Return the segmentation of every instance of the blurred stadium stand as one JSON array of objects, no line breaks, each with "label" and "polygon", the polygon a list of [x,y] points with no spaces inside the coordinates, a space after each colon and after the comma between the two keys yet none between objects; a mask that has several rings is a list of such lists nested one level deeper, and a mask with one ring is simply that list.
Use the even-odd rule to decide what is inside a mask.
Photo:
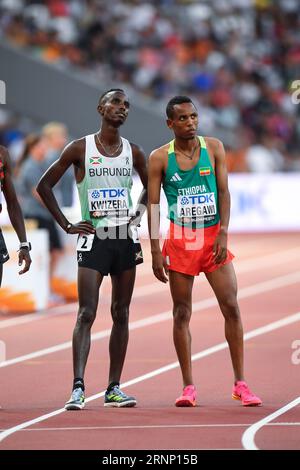
[{"label": "blurred stadium stand", "polygon": [[[1,44],[0,49],[0,63],[5,63],[5,67],[0,73],[7,86],[7,101],[10,112],[8,116],[12,120],[16,115],[30,117],[36,130],[48,121],[59,121],[65,123],[69,129],[72,136],[77,138],[98,130],[100,119],[96,109],[99,97],[106,88],[111,88],[111,83],[104,87],[102,82],[99,86],[95,78],[88,79],[85,73],[78,71],[72,73],[68,70],[57,69],[48,64],[43,63],[6,44]],[[147,153],[153,148],[153,139],[155,135],[156,146],[168,139],[168,132],[164,125],[163,113],[158,114],[154,110],[138,101],[136,105],[131,93],[131,113],[123,131],[129,139],[144,146]],[[12,135],[11,125],[5,132],[8,142],[2,142],[9,145],[13,139],[21,136],[17,121],[13,126],[15,130]]]},{"label": "blurred stadium stand", "polygon": [[261,172],[300,170],[300,107],[291,101],[291,85],[300,75],[300,2],[296,0],[223,0],[198,1],[188,0],[117,0],[110,2],[99,0],[50,0],[43,2],[19,0],[0,0],[1,64],[5,63],[0,79],[7,81],[8,106],[15,112],[32,119],[38,125],[54,119],[65,122],[74,136],[78,137],[96,128],[98,123],[95,107],[100,91],[111,86],[124,86],[129,93],[134,108],[126,128],[127,137],[144,145],[146,152],[158,146],[170,135],[164,127],[164,107],[168,99],[175,94],[188,94],[195,100],[200,112],[200,132],[205,135],[216,135],[224,141],[227,149],[229,170]]}]

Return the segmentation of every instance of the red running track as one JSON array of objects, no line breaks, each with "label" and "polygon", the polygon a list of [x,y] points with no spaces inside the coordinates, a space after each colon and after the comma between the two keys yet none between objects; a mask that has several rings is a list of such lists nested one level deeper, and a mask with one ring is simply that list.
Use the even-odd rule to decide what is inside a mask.
[{"label": "red running track", "polygon": [[[300,449],[299,367],[297,351],[292,348],[293,341],[300,340],[300,308],[299,304],[300,252],[297,234],[254,235],[232,236],[231,247],[236,256],[235,265],[238,276],[240,301],[245,333],[245,352],[246,378],[251,387],[264,401],[263,407],[247,409],[231,399],[232,377],[231,364],[223,333],[223,320],[207,281],[201,276],[195,282],[193,299],[194,309],[191,325],[195,383],[198,390],[198,407],[179,409],[174,406],[174,401],[181,391],[181,378],[172,341],[171,301],[168,286],[161,285],[152,275],[148,244],[144,243],[146,262],[139,268],[130,317],[131,329],[128,351],[122,379],[126,391],[138,397],[138,407],[129,409],[108,409],[103,407],[103,392],[107,386],[109,329],[111,325],[109,310],[110,289],[108,280],[103,287],[98,316],[93,328],[94,337],[85,377],[87,396],[91,398],[82,412],[64,412],[62,408],[70,393],[72,373],[70,340],[76,316],[76,304],[36,315],[12,316],[2,315],[0,319],[0,338],[7,344],[7,361],[1,364],[1,392],[0,429],[1,449],[185,449],[236,449],[249,448],[272,449]],[[296,400],[285,413],[281,408]]]}]

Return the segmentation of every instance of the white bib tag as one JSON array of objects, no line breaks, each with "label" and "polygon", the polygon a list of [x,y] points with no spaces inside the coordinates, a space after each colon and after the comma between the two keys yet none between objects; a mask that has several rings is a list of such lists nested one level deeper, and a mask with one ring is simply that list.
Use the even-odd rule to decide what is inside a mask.
[{"label": "white bib tag", "polygon": [[93,242],[95,235],[96,234],[90,234],[88,235],[84,234],[80,234],[78,238],[77,245],[77,251],[90,251],[92,247]]},{"label": "white bib tag", "polygon": [[132,224],[131,226],[130,224],[131,237],[134,243],[140,243],[138,234],[138,230],[136,225]]}]

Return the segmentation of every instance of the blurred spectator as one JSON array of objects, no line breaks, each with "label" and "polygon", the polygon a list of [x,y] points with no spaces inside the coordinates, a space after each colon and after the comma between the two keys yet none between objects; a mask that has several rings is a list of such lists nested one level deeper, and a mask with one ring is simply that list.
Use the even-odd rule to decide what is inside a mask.
[{"label": "blurred spectator", "polygon": [[[52,279],[57,262],[62,252],[62,244],[59,235],[58,230],[53,218],[49,212],[44,206],[36,190],[37,183],[47,167],[46,158],[47,147],[44,137],[34,134],[30,134],[26,139],[23,153],[16,167],[15,173],[17,178],[16,182],[21,201],[21,205],[25,219],[31,219],[36,221],[38,228],[42,228],[47,230],[49,235],[50,253],[50,279]],[[51,294],[53,301],[55,296]]]},{"label": "blurred spectator", "polygon": [[[274,168],[292,169],[299,168],[300,128],[300,107],[291,102],[291,82],[300,78],[300,0],[171,0],[117,0],[110,2],[103,0],[48,0],[44,2],[19,0],[0,0],[0,34],[19,46],[31,51],[45,60],[92,71],[98,80],[121,82],[134,87],[147,98],[166,102],[173,94],[186,94],[192,96],[198,106],[205,110],[204,121],[210,134],[221,135],[226,144],[246,150],[246,146],[261,146],[261,135],[268,135],[272,141],[272,154],[293,155],[292,162],[285,158],[283,165],[274,164]],[[240,142],[240,129],[247,138],[245,142]]]},{"label": "blurred spectator", "polygon": [[0,144],[8,148],[11,157],[12,165],[14,165],[23,148],[23,133],[20,129],[19,125],[20,123],[18,118],[15,114],[10,111],[6,108],[0,108]]},{"label": "blurred spectator", "polygon": [[10,110],[6,107],[0,107],[0,145],[7,147],[10,154],[11,160],[13,167],[15,167],[17,161],[24,148],[24,140],[25,136],[31,132],[37,127],[31,119],[26,117],[23,117],[16,113]]},{"label": "blurred spectator", "polygon": [[284,157],[279,151],[274,141],[271,136],[264,134],[261,138],[259,143],[251,146],[246,152],[245,158],[247,163],[248,168],[250,172],[265,173],[278,171],[283,170],[284,166]]},{"label": "blurred spectator", "polygon": [[[51,122],[42,127],[42,135],[44,136],[47,148],[46,161],[46,165],[49,166],[58,159],[64,147],[66,146],[68,138],[68,132],[66,127],[64,124],[56,122]],[[71,207],[73,203],[74,178],[73,173],[71,168],[69,168],[55,187],[55,193],[60,206],[65,207]]]}]

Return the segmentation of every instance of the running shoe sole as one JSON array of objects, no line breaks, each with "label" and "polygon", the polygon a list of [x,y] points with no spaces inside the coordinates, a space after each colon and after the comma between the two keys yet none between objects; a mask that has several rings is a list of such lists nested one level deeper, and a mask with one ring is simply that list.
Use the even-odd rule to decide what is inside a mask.
[{"label": "running shoe sole", "polygon": [[[249,403],[243,403],[243,406],[247,406],[251,407],[250,406],[254,407],[257,406],[261,406],[262,404],[262,402],[251,402]],[[240,396],[233,394],[232,395],[232,399],[240,401],[242,401]]]},{"label": "running shoe sole", "polygon": [[83,409],[85,405],[84,403],[82,404],[68,403],[70,404],[66,404],[64,408],[66,409],[64,410],[70,411],[77,410],[81,410]]},{"label": "running shoe sole", "polygon": [[184,398],[176,400],[175,405],[177,407],[194,407],[196,406],[196,402],[188,399],[187,398]]},{"label": "running shoe sole", "polygon": [[123,403],[113,402],[104,403],[104,407],[132,407],[136,406],[137,402],[134,400],[130,401],[124,402]]}]

